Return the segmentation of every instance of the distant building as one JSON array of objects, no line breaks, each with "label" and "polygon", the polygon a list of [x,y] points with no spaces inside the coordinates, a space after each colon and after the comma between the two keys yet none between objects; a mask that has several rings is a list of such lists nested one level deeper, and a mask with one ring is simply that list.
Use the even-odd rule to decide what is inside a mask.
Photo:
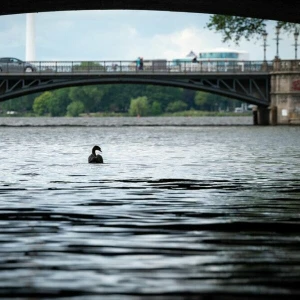
[{"label": "distant building", "polygon": [[215,49],[214,50],[202,51],[197,55],[194,51],[190,51],[185,57],[181,58],[176,58],[172,60],[172,66],[176,68],[193,71],[201,70],[204,71],[213,71],[217,70],[226,72],[237,68],[243,71],[245,64],[245,62],[249,60],[249,53],[245,51],[241,51],[223,48]]},{"label": "distant building", "polygon": [[209,60],[220,61],[244,61],[249,60],[249,53],[245,51],[241,51],[223,48],[218,48],[220,49],[216,49],[207,51],[203,51],[199,52],[198,60],[201,61]]},{"label": "distant building", "polygon": [[199,53],[198,60],[202,65],[202,69],[209,71],[213,71],[217,69],[220,71],[225,71],[225,72],[238,69],[242,72],[244,70],[245,62],[249,60],[249,53],[245,51],[241,51],[223,48],[211,50],[206,51],[202,51]]}]

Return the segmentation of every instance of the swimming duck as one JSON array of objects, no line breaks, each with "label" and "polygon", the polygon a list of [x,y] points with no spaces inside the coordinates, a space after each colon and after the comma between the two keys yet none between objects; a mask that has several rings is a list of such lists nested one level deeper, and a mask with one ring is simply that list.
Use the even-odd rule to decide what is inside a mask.
[{"label": "swimming duck", "polygon": [[88,158],[88,163],[103,163],[103,159],[101,155],[96,155],[96,151],[98,150],[98,151],[102,152],[100,147],[96,145],[92,149],[92,153]]}]

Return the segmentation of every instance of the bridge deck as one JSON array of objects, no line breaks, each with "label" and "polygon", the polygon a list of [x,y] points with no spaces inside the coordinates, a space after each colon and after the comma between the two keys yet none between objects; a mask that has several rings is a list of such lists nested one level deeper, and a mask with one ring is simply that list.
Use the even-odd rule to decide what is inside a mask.
[{"label": "bridge deck", "polygon": [[132,73],[140,74],[147,73],[153,73],[157,74],[166,73],[178,74],[195,73],[262,73],[266,73],[272,70],[273,63],[269,61],[212,61],[182,62],[178,62],[163,60],[145,60],[142,68],[134,61],[84,61],[80,62],[76,61],[59,61],[51,62],[47,61],[25,62],[19,64],[9,63],[0,63],[0,76],[14,73],[23,73],[29,71],[33,71],[40,74],[47,73],[60,73],[79,74],[102,73]]},{"label": "bridge deck", "polygon": [[[136,61],[52,61],[24,62],[14,65],[0,63],[0,101],[15,98],[23,95],[51,90],[65,87],[104,84],[145,84],[171,86],[204,91],[218,94],[260,106],[268,106],[270,102],[271,82],[272,74],[282,73],[287,74],[300,72],[300,61],[296,60],[256,61],[216,61],[178,62],[162,60],[145,60],[141,69]],[[30,68],[34,72],[27,72]]]},{"label": "bridge deck", "polygon": [[[163,60],[145,60],[142,68],[134,61],[104,61],[82,62],[22,62],[18,65],[0,64],[2,71],[0,74],[0,102],[13,98],[28,94],[72,86],[99,84],[146,84],[171,86],[204,91],[238,99],[253,104],[267,106],[269,102],[270,80],[270,73],[273,69],[273,62],[261,61],[216,61],[178,62]],[[30,68],[33,72],[27,72]]]}]

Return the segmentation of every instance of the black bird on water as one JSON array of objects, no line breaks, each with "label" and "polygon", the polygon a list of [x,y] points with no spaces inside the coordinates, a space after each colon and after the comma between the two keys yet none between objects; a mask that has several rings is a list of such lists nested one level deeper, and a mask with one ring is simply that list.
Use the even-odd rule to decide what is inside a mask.
[{"label": "black bird on water", "polygon": [[100,147],[96,145],[92,149],[92,153],[88,158],[88,163],[103,163],[103,159],[101,155],[99,154],[96,155],[96,151],[98,150],[98,151],[102,152]]}]

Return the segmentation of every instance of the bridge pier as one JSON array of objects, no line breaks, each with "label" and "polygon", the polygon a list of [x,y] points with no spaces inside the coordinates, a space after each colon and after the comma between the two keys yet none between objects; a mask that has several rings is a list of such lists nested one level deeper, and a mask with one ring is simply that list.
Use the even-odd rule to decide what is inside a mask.
[{"label": "bridge pier", "polygon": [[260,106],[253,108],[253,124],[256,125],[269,125],[270,123],[270,109],[267,107],[258,107]]},{"label": "bridge pier", "polygon": [[277,110],[277,106],[270,106],[269,109],[269,119],[270,125],[277,125],[278,122],[277,117],[278,112]]},{"label": "bridge pier", "polygon": [[273,61],[273,72],[271,72],[271,90],[270,123],[273,125],[277,125],[300,124],[300,61],[297,60],[282,61],[278,59]]}]

